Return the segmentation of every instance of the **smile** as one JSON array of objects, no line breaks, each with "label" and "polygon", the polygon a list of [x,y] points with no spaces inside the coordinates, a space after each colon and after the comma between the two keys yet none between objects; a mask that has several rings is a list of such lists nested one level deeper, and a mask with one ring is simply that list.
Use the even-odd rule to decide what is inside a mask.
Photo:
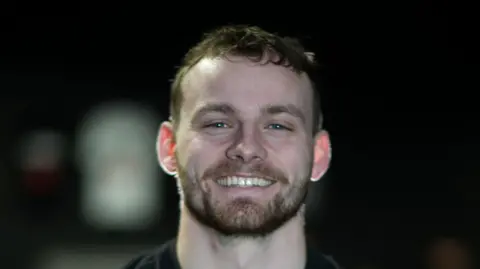
[{"label": "smile", "polygon": [[268,180],[261,178],[253,178],[242,177],[233,176],[229,177],[223,178],[216,180],[216,183],[224,187],[242,187],[246,188],[251,187],[267,187],[275,183],[274,181]]}]

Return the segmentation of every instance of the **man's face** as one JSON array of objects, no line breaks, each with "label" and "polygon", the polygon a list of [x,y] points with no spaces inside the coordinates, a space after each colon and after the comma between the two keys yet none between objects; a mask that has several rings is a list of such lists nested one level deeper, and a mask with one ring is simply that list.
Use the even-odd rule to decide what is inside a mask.
[{"label": "man's face", "polygon": [[429,268],[436,269],[469,269],[474,267],[470,256],[469,249],[454,239],[447,238],[441,239],[432,245],[427,257],[428,261]]},{"label": "man's face", "polygon": [[265,235],[273,231],[295,216],[304,201],[312,169],[314,142],[312,134],[313,94],[311,85],[306,75],[299,75],[287,68],[271,64],[263,65],[241,58],[228,58],[204,59],[191,69],[184,79],[182,87],[184,98],[181,111],[180,121],[176,134],[176,168],[183,193],[184,202],[190,213],[200,222],[226,235],[251,236]]}]

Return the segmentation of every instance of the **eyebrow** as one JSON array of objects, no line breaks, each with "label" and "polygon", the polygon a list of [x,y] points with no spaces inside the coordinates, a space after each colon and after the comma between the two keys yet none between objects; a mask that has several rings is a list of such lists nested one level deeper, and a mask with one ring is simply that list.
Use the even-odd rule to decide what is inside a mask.
[{"label": "eyebrow", "polygon": [[[306,124],[306,118],[303,112],[296,106],[291,104],[285,105],[269,105],[263,108],[262,109],[262,114],[275,115],[285,113],[297,118],[301,120],[302,123]],[[194,120],[199,118],[206,114],[214,112],[225,114],[227,115],[231,115],[235,114],[235,110],[232,106],[228,104],[221,103],[215,104],[207,104],[196,111],[193,118]]]},{"label": "eyebrow", "polygon": [[268,114],[272,115],[286,113],[301,120],[305,125],[306,121],[306,118],[304,114],[299,108],[294,105],[290,104],[286,105],[272,105],[265,107],[267,108],[262,109],[264,114]]},{"label": "eyebrow", "polygon": [[206,114],[213,112],[221,113],[224,114],[228,114],[230,115],[235,113],[234,109],[230,106],[230,105],[221,103],[219,104],[207,104],[196,111],[193,118],[194,120],[199,118]]}]

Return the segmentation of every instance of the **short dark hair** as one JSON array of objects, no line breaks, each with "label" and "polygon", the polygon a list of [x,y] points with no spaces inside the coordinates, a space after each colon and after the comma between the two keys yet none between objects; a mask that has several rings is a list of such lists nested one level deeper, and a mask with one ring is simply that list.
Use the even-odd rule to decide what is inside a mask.
[{"label": "short dark hair", "polygon": [[319,84],[319,76],[316,62],[313,53],[307,52],[298,39],[289,37],[282,37],[276,34],[268,32],[256,26],[240,25],[228,25],[216,29],[210,32],[206,33],[203,39],[186,53],[171,85],[170,113],[170,117],[175,130],[180,118],[180,113],[183,100],[183,95],[181,85],[184,78],[188,71],[201,60],[206,57],[215,57],[231,55],[234,56],[243,56],[255,62],[261,62],[284,66],[290,68],[299,74],[304,73],[308,76],[313,88],[313,132],[314,134],[322,129],[323,119],[320,102],[320,95],[317,88]]}]

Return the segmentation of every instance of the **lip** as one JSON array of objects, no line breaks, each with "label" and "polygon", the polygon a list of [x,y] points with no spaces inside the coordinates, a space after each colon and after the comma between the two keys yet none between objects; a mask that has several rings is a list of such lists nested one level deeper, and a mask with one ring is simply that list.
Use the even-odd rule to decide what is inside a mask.
[{"label": "lip", "polygon": [[211,182],[212,186],[218,192],[216,192],[219,197],[224,197],[221,199],[231,200],[229,199],[244,198],[251,198],[257,200],[263,200],[268,199],[277,193],[281,187],[278,182],[274,182],[270,185],[266,187],[226,187],[219,184],[215,181]]},{"label": "lip", "polygon": [[274,182],[276,182],[278,181],[270,177],[264,175],[260,175],[247,173],[235,173],[237,174],[233,174],[223,175],[214,179],[214,181],[229,177],[234,177],[251,178],[259,178]]}]

